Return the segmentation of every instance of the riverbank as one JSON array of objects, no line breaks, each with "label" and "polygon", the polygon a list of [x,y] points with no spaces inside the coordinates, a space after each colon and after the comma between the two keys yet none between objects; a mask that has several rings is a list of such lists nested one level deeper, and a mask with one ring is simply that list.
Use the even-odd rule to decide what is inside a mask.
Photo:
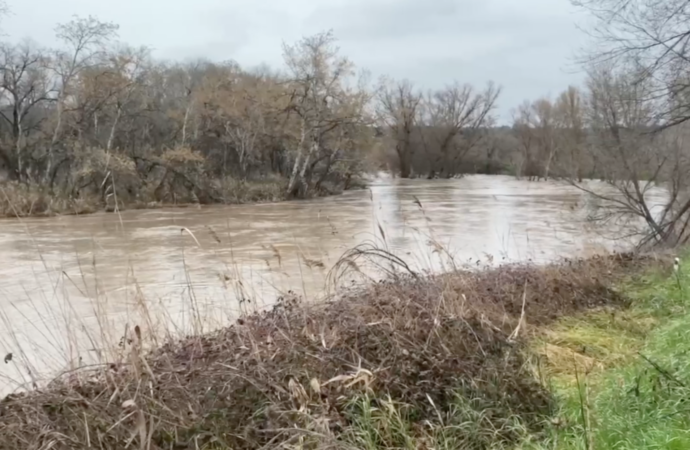
[{"label": "riverbank", "polygon": [[303,306],[297,298],[285,297],[271,311],[241,318],[233,325],[215,333],[168,344],[150,354],[141,350],[141,332],[136,329],[125,340],[123,359],[104,368],[68,373],[40,391],[8,397],[0,403],[0,448],[123,448],[134,441],[135,448],[214,448],[218,449],[293,448],[483,448],[544,441],[554,432],[553,421],[558,419],[560,400],[544,381],[541,360],[533,345],[566,320],[588,311],[633,311],[637,296],[617,288],[629,278],[669,264],[654,259],[617,255],[544,266],[510,266],[478,273],[456,272],[424,279],[411,274],[345,293],[340,300],[322,305]]},{"label": "riverbank", "polygon": [[[105,202],[100,196],[88,195],[76,197],[50,191],[45,188],[32,184],[9,182],[0,183],[0,218],[33,217],[49,217],[61,215],[82,215],[103,211],[114,212],[117,198],[118,211],[130,210],[196,206],[200,203],[233,205],[242,204],[279,202],[296,199],[289,196],[287,192],[287,180],[273,177],[268,179],[250,181],[234,180],[226,181],[219,195],[194,203],[189,201],[157,200],[145,193],[131,194],[123,194],[118,197],[110,195]],[[313,198],[339,195],[346,190],[361,189],[367,186],[363,179],[354,179],[346,186],[342,186],[325,183],[317,190],[311,190],[307,198]]]},{"label": "riverbank", "polygon": [[678,449],[690,448],[690,413],[686,403],[690,397],[690,365],[686,356],[690,350],[690,273],[685,267],[690,261],[686,252],[678,271],[652,271],[626,284],[625,291],[631,300],[631,307],[619,311],[592,312],[559,319],[530,344],[533,352],[541,357],[543,376],[548,380],[558,406],[542,440],[528,439],[523,448],[539,450],[552,449],[636,449],[655,448]]}]

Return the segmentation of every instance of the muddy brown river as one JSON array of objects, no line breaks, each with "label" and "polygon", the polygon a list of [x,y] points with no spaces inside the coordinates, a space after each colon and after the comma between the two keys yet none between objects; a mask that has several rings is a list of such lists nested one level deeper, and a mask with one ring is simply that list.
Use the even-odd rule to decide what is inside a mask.
[{"label": "muddy brown river", "polygon": [[206,331],[227,324],[240,313],[269,305],[281,294],[290,290],[309,300],[323,298],[328,271],[344,252],[359,244],[374,241],[404,259],[415,270],[440,271],[455,265],[484,265],[510,261],[544,262],[563,256],[583,255],[626,245],[610,241],[585,225],[587,199],[579,190],[552,182],[526,182],[507,177],[471,176],[457,180],[412,180],[376,179],[369,189],[317,200],[271,204],[129,211],[118,214],[101,213],[87,216],[0,221],[0,356],[12,353],[12,360],[0,364],[0,393],[44,381],[56,373],[118,357],[118,343],[127,330],[138,324],[149,341],[186,333]]}]

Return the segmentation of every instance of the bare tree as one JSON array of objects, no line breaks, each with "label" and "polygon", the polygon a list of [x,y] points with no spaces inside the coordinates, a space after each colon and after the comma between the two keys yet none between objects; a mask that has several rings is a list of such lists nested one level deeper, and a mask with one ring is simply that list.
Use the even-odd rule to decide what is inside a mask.
[{"label": "bare tree", "polygon": [[411,174],[411,161],[413,150],[412,134],[419,122],[421,113],[423,95],[415,90],[413,84],[407,80],[396,83],[384,79],[378,91],[378,116],[392,136],[399,161],[400,173],[401,178],[409,178]]},{"label": "bare tree", "polygon": [[340,56],[331,31],[304,38],[295,45],[284,45],[284,57],[289,73],[289,80],[291,87],[289,110],[297,115],[299,123],[299,135],[296,152],[287,190],[290,195],[295,195],[301,185],[303,197],[309,188],[306,176],[312,159],[322,151],[324,140],[328,134],[333,132],[345,125],[361,119],[362,111],[357,108],[349,108],[348,101],[351,97],[346,84],[354,74],[354,66],[347,58]]},{"label": "bare tree", "polygon": [[595,24],[589,31],[596,45],[587,52],[583,59],[588,63],[613,63],[619,66],[625,65],[633,69],[639,78],[635,82],[646,82],[650,87],[648,94],[651,99],[661,100],[655,113],[658,120],[657,127],[664,128],[685,122],[690,119],[690,79],[687,75],[690,69],[690,3],[684,0],[572,0],[573,4],[589,12],[595,20]]},{"label": "bare tree", "polygon": [[427,103],[429,119],[426,125],[436,132],[436,142],[440,155],[440,163],[439,171],[441,175],[450,176],[455,174],[457,164],[478,143],[482,136],[481,130],[491,123],[491,114],[494,109],[501,90],[490,82],[483,92],[478,92],[469,84],[461,85],[456,82],[443,89],[430,93]]},{"label": "bare tree", "polygon": [[533,111],[532,104],[528,101],[526,101],[513,112],[513,132],[516,137],[519,144],[520,158],[518,167],[516,169],[516,176],[519,178],[526,175],[530,180],[535,177],[539,176],[540,170],[537,166],[538,162],[536,136],[533,125]]},{"label": "bare tree", "polygon": [[564,176],[574,178],[579,181],[583,181],[585,166],[589,160],[587,156],[587,131],[585,127],[585,101],[581,90],[574,86],[569,86],[557,99],[554,106],[555,123],[558,133],[557,137],[561,151],[561,157],[557,162],[559,172]]},{"label": "bare tree", "polygon": [[52,92],[52,85],[45,70],[49,60],[44,53],[29,42],[25,42],[17,46],[4,44],[0,46],[0,72],[2,76],[0,87],[4,99],[7,103],[9,111],[0,110],[0,117],[10,126],[13,142],[14,157],[2,151],[2,156],[6,165],[10,168],[16,178],[21,180],[26,175],[24,161],[24,143],[26,136],[25,120],[35,107],[49,100]]},{"label": "bare tree", "polygon": [[[10,13],[10,9],[5,0],[0,0],[0,23],[1,23],[5,16],[9,13]],[[0,31],[0,35],[3,35],[2,31],[1,33]]]},{"label": "bare tree", "polygon": [[582,168],[586,163],[585,153],[587,132],[585,131],[583,98],[578,88],[570,87],[553,102],[547,98],[541,98],[532,102],[526,101],[515,111],[513,130],[520,143],[521,155],[521,163],[519,175],[527,175],[530,179],[570,177],[582,178]]},{"label": "bare tree", "polygon": [[535,131],[539,150],[539,159],[543,161],[544,165],[542,175],[544,179],[548,179],[550,174],[551,166],[555,156],[559,149],[559,141],[557,138],[557,133],[555,120],[553,103],[548,99],[543,98],[534,102],[532,106]]},{"label": "bare tree", "polygon": [[147,49],[141,49],[123,48],[117,54],[110,58],[110,69],[113,74],[113,106],[114,112],[105,148],[107,152],[112,150],[117,130],[123,115],[131,105],[140,95],[140,91],[145,80],[149,54]]},{"label": "bare tree", "polygon": [[53,69],[57,77],[58,86],[56,118],[51,140],[47,150],[47,165],[45,177],[49,179],[52,173],[53,157],[54,149],[62,130],[64,109],[71,93],[72,83],[81,71],[99,62],[105,54],[104,46],[116,36],[118,26],[107,22],[102,22],[91,16],[87,18],[76,17],[68,23],[59,25],[56,29],[57,38],[64,43],[67,49],[58,51],[55,56]]}]

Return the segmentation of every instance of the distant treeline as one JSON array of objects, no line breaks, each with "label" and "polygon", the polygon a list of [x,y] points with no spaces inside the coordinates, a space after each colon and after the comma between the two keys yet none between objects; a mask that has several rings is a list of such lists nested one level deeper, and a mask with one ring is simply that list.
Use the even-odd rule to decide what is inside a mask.
[{"label": "distant treeline", "polygon": [[483,91],[479,92],[469,85],[451,85],[444,89],[427,94],[415,89],[408,81],[385,86],[379,93],[382,116],[388,125],[379,129],[379,135],[388,140],[379,162],[404,177],[450,177],[467,173],[504,174],[533,178],[568,177],[575,179],[606,177],[604,169],[598,162],[605,152],[601,145],[596,112],[590,99],[594,94],[571,86],[554,101],[545,98],[522,104],[513,111],[513,125],[498,127],[492,114],[500,92],[491,84]]}]

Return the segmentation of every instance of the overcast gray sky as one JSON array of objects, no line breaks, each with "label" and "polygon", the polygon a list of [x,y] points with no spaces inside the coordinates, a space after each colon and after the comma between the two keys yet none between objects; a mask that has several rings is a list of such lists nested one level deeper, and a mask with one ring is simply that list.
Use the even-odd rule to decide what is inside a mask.
[{"label": "overcast gray sky", "polygon": [[511,109],[523,101],[545,95],[555,96],[569,84],[578,83],[581,78],[571,61],[574,53],[586,43],[586,37],[575,26],[582,20],[567,0],[215,0],[16,0],[7,0],[12,12],[2,26],[7,39],[13,40],[28,37],[44,45],[53,45],[55,24],[70,20],[73,15],[90,16],[120,24],[120,40],[133,45],[150,47],[156,57],[181,60],[204,57],[214,60],[232,59],[247,67],[265,63],[275,67],[281,65],[281,43],[296,41],[302,36],[333,29],[343,52],[359,66],[370,70],[374,76],[387,75],[397,78],[408,78],[424,89],[438,87],[454,79],[480,85],[491,79],[504,87],[500,103],[500,113],[504,120],[509,118]]}]

